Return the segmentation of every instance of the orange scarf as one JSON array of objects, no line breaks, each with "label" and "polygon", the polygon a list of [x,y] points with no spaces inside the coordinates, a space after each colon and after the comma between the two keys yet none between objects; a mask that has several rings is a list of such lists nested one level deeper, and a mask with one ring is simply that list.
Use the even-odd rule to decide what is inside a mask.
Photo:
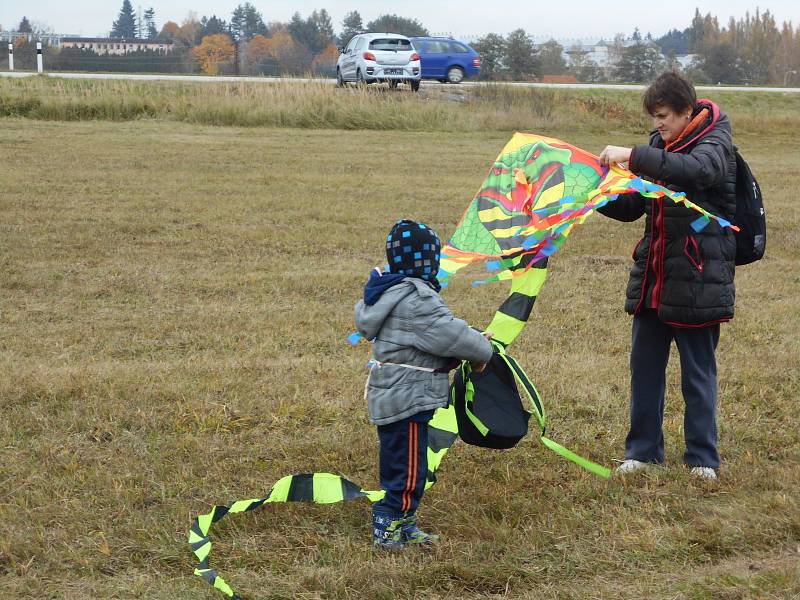
[{"label": "orange scarf", "polygon": [[666,145],[665,150],[670,151],[677,146],[703,125],[706,121],[710,113],[709,108],[703,107],[698,113],[689,123],[675,140]]}]

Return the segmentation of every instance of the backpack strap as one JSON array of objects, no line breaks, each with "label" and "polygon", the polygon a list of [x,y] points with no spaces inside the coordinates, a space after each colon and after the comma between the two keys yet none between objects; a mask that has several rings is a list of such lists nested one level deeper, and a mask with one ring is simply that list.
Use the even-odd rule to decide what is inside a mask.
[{"label": "backpack strap", "polygon": [[611,473],[610,469],[606,468],[575,453],[545,436],[546,426],[546,414],[539,395],[530,379],[514,358],[507,355],[501,348],[498,352],[500,357],[509,367],[515,378],[524,390],[530,401],[540,426],[540,441],[548,448],[557,454],[571,461],[590,472],[601,477],[609,478]]},{"label": "backpack strap", "polygon": [[473,413],[471,409],[474,397],[474,385],[467,371],[468,362],[463,361],[461,365],[461,373],[465,388],[464,391],[464,407],[465,413],[468,418],[484,438],[489,432],[489,428]]}]

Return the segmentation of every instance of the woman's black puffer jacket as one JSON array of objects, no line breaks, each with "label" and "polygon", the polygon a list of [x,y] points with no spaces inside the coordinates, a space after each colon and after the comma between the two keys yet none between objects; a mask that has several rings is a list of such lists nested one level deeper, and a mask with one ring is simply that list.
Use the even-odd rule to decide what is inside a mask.
[{"label": "woman's black puffer jacket", "polygon": [[[735,234],[730,228],[723,228],[714,220],[698,232],[691,226],[701,214],[669,199],[650,199],[630,193],[598,210],[603,214],[622,221],[633,221],[646,214],[645,234],[633,251],[634,261],[626,293],[625,311],[635,315],[645,308],[654,308],[662,321],[673,326],[700,327],[730,320],[733,316],[735,296],[734,282],[736,245]],[[688,199],[713,214],[731,221],[736,209],[736,163],[730,122],[714,103],[701,99],[696,106],[694,115],[707,108],[707,119],[675,148],[667,152],[658,132],[652,132],[649,145],[634,146],[630,160],[630,170],[641,176],[686,194]]]}]

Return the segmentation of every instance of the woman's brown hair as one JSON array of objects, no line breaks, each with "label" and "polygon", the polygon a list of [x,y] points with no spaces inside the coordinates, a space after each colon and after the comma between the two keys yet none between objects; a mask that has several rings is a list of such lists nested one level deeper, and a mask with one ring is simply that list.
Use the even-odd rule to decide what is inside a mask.
[{"label": "woman's brown hair", "polygon": [[692,83],[689,79],[673,71],[668,71],[661,74],[646,90],[643,96],[643,107],[652,116],[660,105],[668,107],[674,112],[680,112],[689,108],[694,109],[697,100],[696,92]]}]

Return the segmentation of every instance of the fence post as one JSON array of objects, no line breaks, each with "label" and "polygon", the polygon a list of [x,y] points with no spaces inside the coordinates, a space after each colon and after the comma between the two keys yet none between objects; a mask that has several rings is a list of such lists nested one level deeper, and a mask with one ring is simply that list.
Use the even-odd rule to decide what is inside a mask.
[{"label": "fence post", "polygon": [[14,45],[13,43],[9,43],[8,46],[9,68],[10,72],[14,70],[14,57],[13,53]]},{"label": "fence post", "polygon": [[43,66],[42,47],[42,43],[37,41],[37,70],[39,74],[43,73]]}]

